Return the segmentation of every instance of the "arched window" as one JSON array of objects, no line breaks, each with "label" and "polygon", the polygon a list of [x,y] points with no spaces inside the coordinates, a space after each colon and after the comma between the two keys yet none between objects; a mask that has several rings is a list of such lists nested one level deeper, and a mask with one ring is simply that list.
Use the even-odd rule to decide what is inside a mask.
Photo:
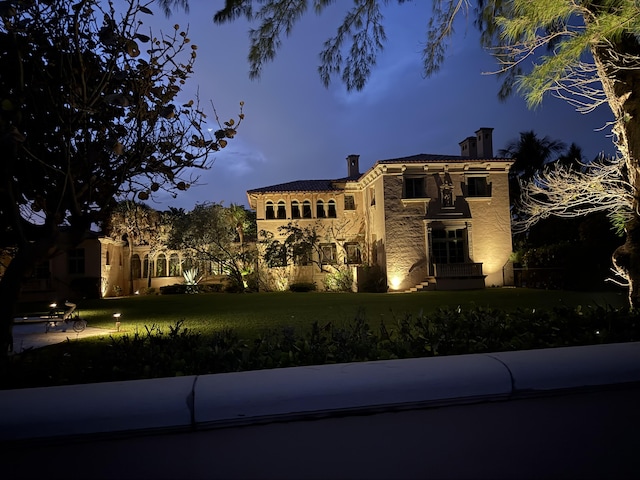
[{"label": "arched window", "polygon": [[170,255],[169,262],[169,276],[179,276],[181,275],[180,266],[180,261],[179,257],[177,253],[173,253]]},{"label": "arched window", "polygon": [[293,219],[297,219],[301,218],[300,204],[297,200],[293,200],[291,204],[292,212],[292,217]]},{"label": "arched window", "polygon": [[326,216],[325,210],[324,207],[324,203],[322,200],[318,200],[316,204],[316,217],[319,218],[325,218]]},{"label": "arched window", "polygon": [[149,266],[149,257],[146,253],[144,256],[143,263],[143,277],[146,278],[149,276],[149,271],[150,273]]},{"label": "arched window", "polygon": [[156,266],[156,276],[159,277],[163,277],[167,276],[167,265],[166,256],[162,253],[157,256],[156,261],[157,265]]},{"label": "arched window", "polygon": [[286,219],[286,206],[284,201],[279,201],[277,205],[277,218],[280,219]]},{"label": "arched window", "polygon": [[134,254],[131,259],[131,270],[132,278],[137,279],[141,278],[141,263],[140,258],[138,254]]},{"label": "arched window", "polygon": [[308,199],[303,202],[303,208],[302,217],[305,218],[311,218],[312,216],[311,203]]},{"label": "arched window", "polygon": [[329,200],[327,205],[328,211],[328,217],[331,218],[335,218],[337,217],[336,204],[335,200]]},{"label": "arched window", "polygon": [[269,201],[266,202],[265,218],[268,219],[274,219],[275,217],[275,212],[273,202]]}]

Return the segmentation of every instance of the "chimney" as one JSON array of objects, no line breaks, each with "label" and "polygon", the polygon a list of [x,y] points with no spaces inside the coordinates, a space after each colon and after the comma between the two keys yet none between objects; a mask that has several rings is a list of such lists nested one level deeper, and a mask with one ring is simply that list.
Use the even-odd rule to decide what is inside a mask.
[{"label": "chimney", "polygon": [[483,127],[476,131],[477,145],[477,151],[479,158],[493,158],[493,154],[492,135],[493,128]]},{"label": "chimney", "polygon": [[477,157],[477,148],[476,137],[471,136],[466,138],[461,142],[459,144],[461,148],[461,156],[464,157],[474,158]]},{"label": "chimney", "polygon": [[347,160],[348,173],[348,177],[360,177],[359,166],[359,155],[352,154],[347,156],[346,160]]}]

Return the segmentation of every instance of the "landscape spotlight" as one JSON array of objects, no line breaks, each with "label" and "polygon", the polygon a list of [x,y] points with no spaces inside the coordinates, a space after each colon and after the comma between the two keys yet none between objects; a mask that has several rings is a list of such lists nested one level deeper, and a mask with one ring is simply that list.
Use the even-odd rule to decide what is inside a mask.
[{"label": "landscape spotlight", "polygon": [[114,313],[113,316],[115,323],[116,331],[118,331],[119,333],[121,321],[120,323],[120,321],[121,313]]}]

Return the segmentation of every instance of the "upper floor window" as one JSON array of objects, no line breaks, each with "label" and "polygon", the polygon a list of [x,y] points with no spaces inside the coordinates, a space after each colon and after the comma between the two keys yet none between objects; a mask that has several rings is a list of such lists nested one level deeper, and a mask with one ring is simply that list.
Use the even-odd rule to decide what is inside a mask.
[{"label": "upper floor window", "polygon": [[413,198],[426,198],[425,181],[424,176],[418,177],[404,177],[404,193],[403,197],[408,199]]},{"label": "upper floor window", "polygon": [[110,265],[110,253],[108,249],[106,252],[106,256],[105,263],[106,265]]},{"label": "upper floor window", "polygon": [[487,177],[483,176],[476,177],[467,177],[467,195],[470,197],[485,197],[490,196],[490,192],[489,185],[487,182]]},{"label": "upper floor window", "polygon": [[344,210],[355,210],[355,203],[354,196],[352,195],[345,195],[344,198]]},{"label": "upper floor window", "polygon": [[300,204],[297,200],[293,200],[291,205],[292,213],[291,211],[292,217],[293,219],[297,219],[301,218]]},{"label": "upper floor window", "polygon": [[279,201],[277,205],[277,218],[280,219],[286,219],[286,209],[285,202],[283,201]]},{"label": "upper floor window", "polygon": [[319,218],[325,218],[326,216],[325,210],[324,207],[324,203],[322,200],[318,200],[316,204],[316,217]]},{"label": "upper floor window", "polygon": [[269,201],[266,202],[265,217],[267,219],[275,219],[275,212],[273,202]]},{"label": "upper floor window", "polygon": [[327,211],[328,209],[327,216],[330,218],[336,218],[337,216],[336,204],[335,200],[329,200],[327,206]]},{"label": "upper floor window", "polygon": [[312,218],[311,202],[309,200],[305,200],[303,203],[303,208],[302,217],[305,218]]},{"label": "upper floor window", "polygon": [[68,270],[69,274],[85,274],[85,249],[81,248],[69,250],[68,257]]}]

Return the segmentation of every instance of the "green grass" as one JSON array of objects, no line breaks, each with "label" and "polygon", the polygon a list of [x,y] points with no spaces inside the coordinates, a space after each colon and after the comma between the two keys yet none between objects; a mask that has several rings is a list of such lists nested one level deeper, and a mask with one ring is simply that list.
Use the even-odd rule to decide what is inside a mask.
[{"label": "green grass", "polygon": [[[78,302],[81,317],[87,320],[89,326],[114,329],[113,312],[121,313],[121,333],[144,331],[145,326],[156,325],[164,329],[180,320],[184,320],[184,327],[208,335],[225,328],[233,329],[244,338],[255,337],[265,330],[292,327],[298,330],[306,330],[313,322],[341,324],[350,322],[361,311],[370,325],[376,326],[382,321],[390,327],[396,318],[400,318],[407,314],[416,315],[422,312],[427,313],[443,307],[467,307],[476,306],[498,308],[511,311],[519,308],[532,309],[552,309],[557,306],[598,305],[624,306],[626,302],[626,291],[596,292],[580,292],[503,288],[453,292],[425,292],[409,294],[283,293],[177,295],[126,297]],[[33,308],[34,304],[24,307],[25,312]]]}]

